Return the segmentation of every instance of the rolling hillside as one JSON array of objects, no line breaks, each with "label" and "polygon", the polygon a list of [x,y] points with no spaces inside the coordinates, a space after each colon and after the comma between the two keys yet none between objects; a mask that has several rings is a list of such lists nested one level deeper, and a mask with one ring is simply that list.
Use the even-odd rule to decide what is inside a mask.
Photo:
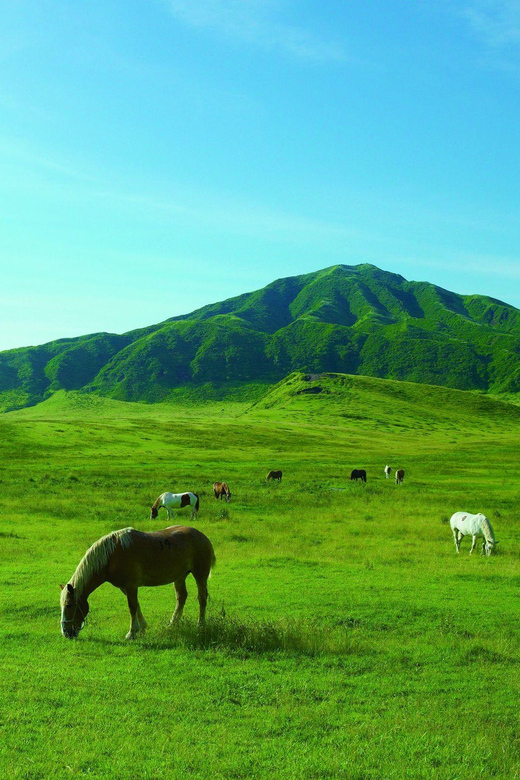
[{"label": "rolling hillside", "polygon": [[185,391],[225,395],[229,390],[250,383],[275,383],[293,371],[346,373],[440,385],[452,388],[510,393],[520,393],[520,310],[487,296],[455,294],[429,283],[410,281],[366,264],[354,266],[336,265],[314,273],[277,280],[265,288],[201,308],[193,313],[121,335],[99,333],[0,353],[0,411],[39,403],[57,390],[83,390],[126,401],[158,402]]}]

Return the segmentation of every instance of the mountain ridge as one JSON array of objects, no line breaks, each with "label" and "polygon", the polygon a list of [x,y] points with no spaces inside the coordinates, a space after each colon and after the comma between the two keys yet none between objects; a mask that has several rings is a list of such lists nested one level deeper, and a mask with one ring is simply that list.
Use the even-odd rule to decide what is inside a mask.
[{"label": "mountain ridge", "polygon": [[121,400],[153,402],[167,399],[170,392],[183,386],[261,381],[274,383],[295,370],[314,372],[330,371],[433,384],[460,389],[520,393],[520,310],[490,296],[458,294],[428,282],[414,282],[367,263],[353,266],[339,264],[306,274],[278,279],[256,291],[245,293],[125,334],[98,333],[0,352],[0,411],[36,404],[59,389],[94,392]]}]

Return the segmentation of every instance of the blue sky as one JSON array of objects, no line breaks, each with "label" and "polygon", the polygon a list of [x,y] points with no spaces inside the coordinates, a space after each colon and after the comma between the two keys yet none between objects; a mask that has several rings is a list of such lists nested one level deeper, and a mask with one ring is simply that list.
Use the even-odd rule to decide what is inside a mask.
[{"label": "blue sky", "polygon": [[261,286],[279,277],[314,271],[332,264],[369,262],[414,280],[428,280],[457,292],[489,294],[520,307],[519,143],[520,113],[520,1],[511,0],[265,0],[0,0],[0,350],[98,331],[125,332]]}]

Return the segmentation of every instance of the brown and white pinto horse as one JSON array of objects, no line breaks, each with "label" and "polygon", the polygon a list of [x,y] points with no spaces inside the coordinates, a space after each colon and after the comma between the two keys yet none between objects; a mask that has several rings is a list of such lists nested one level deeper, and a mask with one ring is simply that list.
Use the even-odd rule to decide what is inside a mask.
[{"label": "brown and white pinto horse", "polygon": [[230,502],[231,494],[229,488],[226,482],[214,482],[213,485],[213,490],[215,499],[222,499],[223,496],[226,502]]},{"label": "brown and white pinto horse", "polygon": [[158,516],[158,512],[161,507],[166,508],[168,520],[173,519],[173,509],[183,508],[187,506],[191,506],[191,520],[197,517],[199,506],[199,499],[198,495],[192,492],[173,494],[169,492],[165,492],[158,497],[151,508],[151,512],[150,519],[154,519]]},{"label": "brown and white pinto horse", "polygon": [[88,596],[103,583],[108,582],[120,589],[127,598],[131,619],[130,629],[125,638],[132,639],[138,634],[145,631],[147,624],[142,614],[138,599],[138,588],[142,586],[156,586],[174,583],[176,594],[176,607],[169,625],[181,618],[187,595],[185,581],[188,574],[192,573],[197,583],[199,606],[199,624],[204,622],[208,595],[207,580],[216,561],[211,541],[198,530],[192,527],[174,526],[159,531],[144,533],[131,528],[121,529],[101,538],[88,549],[67,585],[62,587],[61,600],[61,632],[65,638],[76,638],[83,627],[89,611]]},{"label": "brown and white pinto horse", "polygon": [[395,484],[400,484],[403,482],[405,474],[404,469],[397,469],[395,472]]},{"label": "brown and white pinto horse", "polygon": [[272,470],[267,474],[266,481],[267,482],[271,480],[278,480],[280,483],[282,480],[282,471],[280,470]]}]

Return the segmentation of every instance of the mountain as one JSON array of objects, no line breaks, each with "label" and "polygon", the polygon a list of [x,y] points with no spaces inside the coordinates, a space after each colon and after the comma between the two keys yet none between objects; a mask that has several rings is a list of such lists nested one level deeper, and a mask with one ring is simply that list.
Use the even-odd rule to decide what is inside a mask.
[{"label": "mountain", "polygon": [[0,353],[0,409],[5,410],[35,404],[60,389],[91,391],[117,399],[152,402],[167,399],[176,389],[206,386],[226,386],[254,382],[275,383],[292,371],[348,373],[448,386],[452,388],[514,393],[520,392],[520,310],[499,300],[479,295],[459,295],[429,283],[407,281],[403,277],[366,264],[354,266],[338,265],[313,273],[278,280],[257,291],[212,304],[185,315],[121,335],[100,333]]}]

